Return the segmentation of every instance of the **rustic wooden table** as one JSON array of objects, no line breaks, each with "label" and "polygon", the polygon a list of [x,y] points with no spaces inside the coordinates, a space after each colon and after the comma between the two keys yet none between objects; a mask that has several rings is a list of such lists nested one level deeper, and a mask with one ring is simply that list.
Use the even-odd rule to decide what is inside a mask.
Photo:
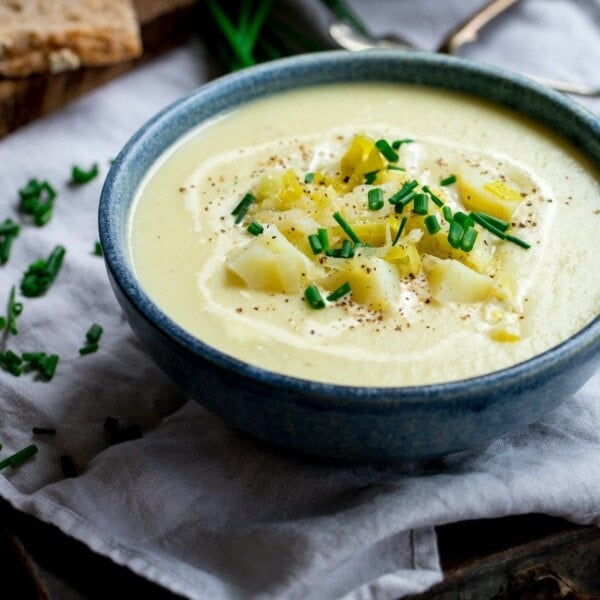
[{"label": "rustic wooden table", "polygon": [[[527,515],[497,519],[465,522],[437,528],[444,581],[423,594],[412,596],[410,600],[587,600],[600,599],[600,528],[575,525],[564,520],[541,515]],[[74,600],[119,597],[170,600],[176,596],[98,555],[52,526],[12,509],[6,502],[0,501],[0,571],[3,575],[3,588],[17,590],[12,597],[22,600],[39,600],[67,597]]]}]

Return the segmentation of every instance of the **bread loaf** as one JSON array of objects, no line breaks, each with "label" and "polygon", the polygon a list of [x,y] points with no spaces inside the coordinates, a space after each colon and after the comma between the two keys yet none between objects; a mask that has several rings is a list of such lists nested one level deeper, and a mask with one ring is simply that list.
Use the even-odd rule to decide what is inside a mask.
[{"label": "bread loaf", "polygon": [[0,75],[7,77],[21,77],[40,72],[57,72],[74,69],[80,66],[101,66],[137,57],[141,54],[142,48],[137,18],[130,0],[0,0]]}]

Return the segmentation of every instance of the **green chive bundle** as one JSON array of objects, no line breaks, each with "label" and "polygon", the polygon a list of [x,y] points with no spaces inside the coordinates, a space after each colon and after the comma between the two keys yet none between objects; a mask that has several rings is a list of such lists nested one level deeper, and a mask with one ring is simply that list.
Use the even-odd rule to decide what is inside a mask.
[{"label": "green chive bundle", "polygon": [[44,294],[49,288],[55,279],[61,267],[66,250],[63,246],[57,245],[46,260],[40,259],[31,263],[22,280],[20,288],[24,296],[29,297],[38,297]]},{"label": "green chive bundle", "polygon": [[49,222],[52,216],[56,192],[49,182],[45,181],[39,181],[36,179],[30,179],[26,185],[19,190],[20,202],[20,209],[23,213],[28,214],[33,216],[34,222],[37,226],[42,226]]}]

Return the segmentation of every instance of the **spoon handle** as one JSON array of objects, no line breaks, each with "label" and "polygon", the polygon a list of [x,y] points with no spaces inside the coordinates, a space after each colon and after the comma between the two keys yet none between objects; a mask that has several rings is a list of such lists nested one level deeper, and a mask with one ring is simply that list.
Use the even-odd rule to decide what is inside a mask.
[{"label": "spoon handle", "polygon": [[459,48],[465,44],[476,41],[480,30],[499,15],[520,0],[492,0],[448,35],[439,48],[439,52],[450,54],[456,54]]}]

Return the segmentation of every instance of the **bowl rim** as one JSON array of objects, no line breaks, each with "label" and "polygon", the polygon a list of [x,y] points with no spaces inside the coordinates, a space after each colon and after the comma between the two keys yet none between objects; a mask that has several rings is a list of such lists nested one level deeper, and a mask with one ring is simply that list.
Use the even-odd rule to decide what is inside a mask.
[{"label": "bowl rim", "polygon": [[[423,402],[467,400],[483,391],[501,390],[551,371],[589,349],[593,352],[600,350],[600,314],[564,341],[526,360],[492,372],[453,381],[409,386],[368,386],[328,383],[283,374],[245,362],[210,345],[187,331],[162,311],[146,293],[135,276],[126,248],[115,224],[119,206],[126,201],[125,222],[135,193],[125,199],[119,190],[131,172],[140,153],[144,153],[149,140],[156,136],[173,135],[175,122],[190,109],[202,103],[221,98],[231,86],[249,86],[251,100],[296,87],[291,82],[287,87],[277,88],[277,78],[301,70],[366,63],[375,67],[383,61],[390,65],[448,69],[452,72],[458,71],[482,80],[482,89],[468,90],[452,81],[445,85],[411,80],[404,83],[449,89],[491,100],[485,94],[485,86],[491,84],[504,88],[504,98],[520,92],[532,95],[561,114],[568,115],[582,131],[583,139],[570,140],[593,162],[600,165],[600,119],[568,98],[524,76],[504,69],[459,58],[415,51],[371,50],[355,53],[341,50],[311,53],[276,60],[220,77],[179,98],[152,117],[130,138],[114,161],[103,185],[98,212],[99,232],[106,268],[120,291],[143,318],[164,335],[197,357],[224,371],[235,373],[237,377],[286,392],[299,392],[319,397],[323,408],[340,408],[349,401],[360,399],[364,408]],[[532,109],[491,98],[497,104],[507,106],[548,127],[550,123],[543,120]],[[176,135],[162,147],[166,150],[203,120]],[[276,87],[263,92],[256,82],[265,82]],[[380,76],[371,81],[404,82]],[[136,189],[143,180],[147,170],[137,179]],[[592,141],[586,146],[586,130]],[[152,158],[152,163],[160,159],[161,153]],[[210,119],[224,110],[215,110]],[[340,72],[339,82],[347,81]],[[564,138],[569,136],[559,130],[559,135]]]}]

